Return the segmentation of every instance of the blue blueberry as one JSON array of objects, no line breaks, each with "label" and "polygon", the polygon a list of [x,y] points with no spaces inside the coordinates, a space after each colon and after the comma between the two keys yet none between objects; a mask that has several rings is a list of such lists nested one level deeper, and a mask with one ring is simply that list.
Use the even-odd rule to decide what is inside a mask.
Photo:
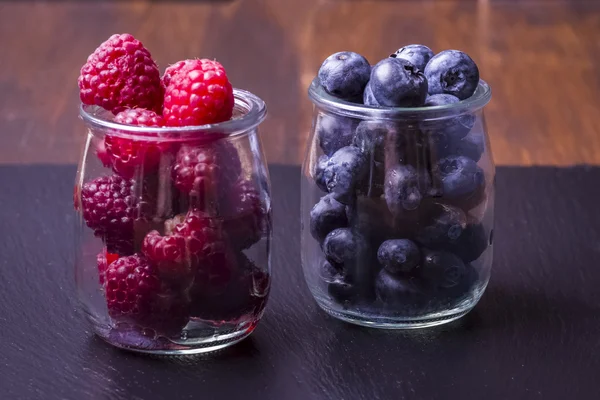
[{"label": "blue blueberry", "polygon": [[419,176],[415,168],[409,165],[396,165],[387,169],[385,178],[384,189],[385,199],[389,209],[394,216],[400,216],[408,211],[412,211],[418,208],[423,197]]},{"label": "blue blueberry", "polygon": [[445,201],[458,206],[464,209],[469,209],[475,206],[483,199],[485,186],[485,176],[483,170],[472,159],[462,156],[451,156],[439,160],[434,166],[432,171],[434,178],[434,182],[439,183],[441,191],[441,195]]},{"label": "blue blueberry", "polygon": [[[475,116],[469,112],[464,114],[442,118],[422,121],[420,124],[421,131],[427,136],[430,144],[436,148],[444,147],[454,145],[468,134],[474,125],[475,121]],[[435,94],[437,95],[428,96],[424,106],[440,106],[457,103],[460,101],[457,97],[447,94]]]},{"label": "blue blueberry", "polygon": [[349,226],[346,211],[346,207],[333,198],[332,194],[328,194],[320,199],[320,200],[312,209],[310,213],[310,230],[311,234],[317,241],[321,242],[324,240],[328,233],[335,229]]},{"label": "blue blueberry", "polygon": [[413,44],[401,48],[394,53],[389,56],[391,57],[404,59],[410,62],[421,71],[423,71],[429,61],[434,55],[433,51],[429,47],[422,45],[417,44]]},{"label": "blue blueberry", "polygon": [[471,131],[466,137],[454,143],[444,144],[439,143],[434,149],[438,158],[442,158],[450,156],[465,156],[476,162],[480,160],[485,150],[485,139],[483,134]]},{"label": "blue blueberry", "polygon": [[462,278],[456,286],[445,288],[438,288],[432,293],[428,294],[432,301],[437,307],[454,308],[454,305],[473,295],[473,291],[479,280],[479,275],[476,269],[470,264],[465,264],[465,272]]},{"label": "blue blueberry", "polygon": [[354,101],[362,96],[365,86],[369,80],[371,69],[370,65],[366,58],[356,53],[350,52],[338,52],[328,57],[323,63],[318,72],[318,77],[322,86],[332,95],[345,100]]},{"label": "blue blueberry", "polygon": [[332,155],[338,150],[343,147],[350,145],[354,136],[355,129],[358,123],[355,119],[335,115],[321,114],[317,121],[315,129],[319,142],[320,146],[325,154],[330,157]]},{"label": "blue blueberry", "polygon": [[397,275],[410,273],[412,271],[420,264],[420,252],[418,247],[413,241],[406,239],[394,239],[392,240],[388,240],[382,243],[378,250],[377,256],[380,263],[389,273]]},{"label": "blue blueberry", "polygon": [[461,100],[471,97],[474,93],[479,83],[479,71],[477,65],[467,54],[457,50],[446,50],[435,55],[428,63],[425,68],[424,72],[428,82],[428,92],[430,95],[441,94],[450,94],[455,96]]},{"label": "blue blueberry", "polygon": [[354,200],[356,195],[356,191],[362,186],[368,177],[369,169],[369,165],[367,157],[363,154],[361,150],[353,146],[348,146],[342,148],[335,152],[327,162],[324,171],[324,181],[329,192],[332,193],[335,199],[344,204],[351,204]]},{"label": "blue blueberry", "polygon": [[424,281],[426,287],[433,289],[446,289],[454,287],[460,284],[467,271],[466,267],[462,260],[453,254],[446,252],[426,249],[422,249],[422,256],[421,267],[419,271],[420,278]]},{"label": "blue blueberry", "polygon": [[319,270],[319,275],[322,280],[327,283],[332,283],[343,279],[342,273],[338,267],[326,260],[321,264],[320,272]]},{"label": "blue blueberry", "polygon": [[328,260],[333,263],[341,265],[349,263],[355,263],[359,257],[362,244],[360,242],[361,238],[354,234],[350,228],[338,228],[326,235],[323,244],[323,250]]},{"label": "blue blueberry", "polygon": [[428,84],[424,74],[417,69],[414,65],[404,59],[396,58],[386,58],[373,67],[369,84],[375,99],[381,106],[396,107],[417,107],[423,105],[427,96]]},{"label": "blue blueberry", "polygon": [[483,225],[479,223],[475,224],[468,224],[460,236],[454,241],[448,243],[442,248],[453,253],[460,258],[466,263],[472,262],[478,259],[488,247],[489,243],[488,236]]},{"label": "blue blueberry", "polygon": [[416,241],[423,246],[434,249],[446,248],[451,245],[457,243],[466,230],[467,224],[467,219],[465,214],[460,208],[438,203],[434,203],[429,207],[416,235]]},{"label": "blue blueberry", "polygon": [[381,120],[365,120],[360,122],[356,128],[355,134],[353,140],[353,144],[361,149],[365,153],[371,156],[374,161],[384,163],[385,159],[385,149],[387,138],[390,138],[397,134],[398,129],[395,123],[391,121]]},{"label": "blue blueberry", "polygon": [[375,289],[376,297],[385,303],[392,304],[401,304],[407,306],[417,301],[421,292],[420,287],[416,285],[414,279],[404,279],[393,275],[383,268],[376,277],[375,284]]},{"label": "blue blueberry", "polygon": [[363,96],[363,104],[371,106],[380,107],[380,103],[376,100],[373,94],[370,84],[367,84],[364,91]]},{"label": "blue blueberry", "polygon": [[317,186],[324,192],[328,192],[327,185],[325,179],[325,170],[327,163],[330,158],[325,155],[321,155],[317,161],[314,168],[314,179]]}]

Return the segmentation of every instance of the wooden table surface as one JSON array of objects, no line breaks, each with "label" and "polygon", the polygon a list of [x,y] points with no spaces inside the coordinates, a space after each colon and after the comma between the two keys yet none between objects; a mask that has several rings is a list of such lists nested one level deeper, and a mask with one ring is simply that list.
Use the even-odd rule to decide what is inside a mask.
[{"label": "wooden table surface", "polygon": [[255,92],[267,102],[270,114],[263,127],[263,138],[269,162],[297,164],[301,162],[310,125],[312,107],[305,93],[323,58],[335,51],[356,50],[374,63],[406,43],[423,43],[438,51],[449,48],[461,49],[472,55],[479,65],[483,77],[493,87],[493,99],[486,111],[495,160],[500,165],[568,165],[581,163],[600,164],[600,1],[590,0],[555,1],[513,0],[382,1],[334,0],[144,1],[26,1],[0,1],[0,163],[76,163],[84,137],[82,125],[77,118],[78,98],[76,80],[80,68],[89,53],[112,33],[129,32],[145,43],[162,68],[180,59],[196,57],[215,58],[224,64],[234,85]]}]

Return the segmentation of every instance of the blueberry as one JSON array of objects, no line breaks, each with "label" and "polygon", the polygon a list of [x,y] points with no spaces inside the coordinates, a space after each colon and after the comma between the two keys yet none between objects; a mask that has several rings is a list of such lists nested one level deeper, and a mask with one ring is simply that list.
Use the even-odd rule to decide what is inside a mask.
[{"label": "blueberry", "polygon": [[[475,121],[475,116],[470,113],[466,113],[454,116],[422,121],[420,124],[421,131],[428,137],[430,144],[436,148],[454,145],[468,134],[474,125]],[[457,103],[460,101],[457,97],[447,94],[438,94],[436,95],[428,96],[424,106],[440,106]]]},{"label": "blueberry", "polygon": [[428,47],[423,45],[413,44],[401,48],[389,57],[405,59],[410,62],[417,68],[421,71],[423,71],[429,61],[434,55],[433,51]]},{"label": "blueberry", "polygon": [[387,138],[396,135],[398,130],[396,125],[393,121],[377,120],[364,120],[357,125],[353,140],[353,144],[361,149],[365,153],[370,155],[374,161],[382,163],[385,161],[385,147]]},{"label": "blueberry", "polygon": [[326,259],[321,265],[320,273],[320,277],[324,282],[328,283],[332,283],[343,279],[341,272],[338,267],[337,267],[328,261]]},{"label": "blueberry", "polygon": [[333,198],[332,194],[328,194],[320,199],[320,200],[312,209],[310,213],[310,230],[311,234],[317,241],[321,242],[324,240],[328,233],[335,229],[349,226],[346,214],[346,207]]},{"label": "blueberry", "polygon": [[405,304],[407,305],[416,301],[421,292],[419,287],[415,283],[413,279],[402,279],[391,274],[386,270],[384,269],[379,272],[375,282],[375,290],[377,298],[381,300],[385,303],[398,304]]},{"label": "blueberry", "polygon": [[327,288],[329,294],[333,300],[341,304],[351,304],[355,302],[359,299],[359,292],[357,289],[355,284],[351,282],[348,282],[340,278],[328,284]]},{"label": "blueberry", "polygon": [[424,71],[426,77],[429,85],[428,93],[432,95],[445,93],[453,95],[457,97],[461,100],[471,97],[477,88],[479,81],[479,71],[477,66],[473,60],[465,53],[455,50],[446,50],[435,55],[428,63]]},{"label": "blueberry", "polygon": [[371,69],[370,65],[366,58],[356,53],[350,52],[338,52],[328,57],[323,63],[319,70],[318,75],[321,84],[327,92],[339,98],[351,101],[354,101],[362,96],[365,86],[369,80]]},{"label": "blueberry", "polygon": [[453,308],[455,304],[473,295],[473,291],[479,279],[479,275],[475,268],[470,264],[465,264],[465,272],[463,275],[461,280],[455,286],[446,288],[438,288],[434,293],[430,293],[429,296],[432,297],[433,302],[437,303],[438,307]]},{"label": "blueberry", "polygon": [[388,240],[382,243],[378,250],[378,260],[387,271],[392,274],[405,274],[410,272],[417,267],[420,262],[420,254],[419,249],[413,241],[406,239],[394,239],[392,240]]},{"label": "blueberry", "polygon": [[396,216],[400,216],[407,211],[411,211],[417,209],[423,197],[421,191],[418,173],[415,168],[409,165],[397,165],[388,169],[386,172],[384,187],[385,199],[390,211]]},{"label": "blueberry", "polygon": [[437,158],[442,158],[450,156],[462,156],[467,157],[476,162],[478,162],[483,154],[485,149],[485,140],[482,134],[471,131],[467,136],[457,142],[446,144],[438,144],[435,148]]},{"label": "blueberry", "polygon": [[332,155],[332,157],[327,161],[324,172],[324,181],[329,192],[333,194],[335,199],[344,204],[350,204],[354,201],[357,189],[364,183],[369,171],[369,166],[367,158],[358,147],[348,146],[340,149]]},{"label": "blueberry", "polygon": [[459,239],[465,231],[467,226],[467,219],[465,214],[461,209],[447,205],[438,203],[434,203],[429,208],[422,224],[417,233],[416,238],[418,243],[429,248],[437,249],[457,243]]},{"label": "blueberry", "polygon": [[364,91],[363,96],[363,104],[371,106],[374,106],[379,107],[380,103],[376,100],[373,94],[370,84],[367,84]]},{"label": "blueberry", "polygon": [[354,119],[340,116],[321,114],[318,120],[315,128],[319,143],[324,153],[328,156],[330,156],[341,148],[351,144],[356,126],[358,122]]},{"label": "blueberry", "polygon": [[323,244],[323,250],[328,260],[336,264],[354,263],[357,259],[362,245],[363,244],[359,243],[360,238],[353,234],[351,230],[347,228],[338,228],[326,235]]},{"label": "blueberry", "polygon": [[489,243],[488,237],[482,224],[479,223],[475,224],[468,224],[458,239],[447,244],[444,249],[453,253],[463,260],[465,263],[469,263],[479,258],[488,247]]},{"label": "blueberry", "polygon": [[414,65],[404,59],[396,58],[386,58],[373,67],[369,84],[375,98],[382,106],[397,107],[418,107],[424,104],[427,93],[428,84],[423,73],[418,70]]},{"label": "blueberry", "polygon": [[327,185],[325,181],[325,168],[329,159],[326,155],[320,156],[315,165],[314,175],[314,179],[316,184],[319,188],[325,192],[329,192],[328,191]]},{"label": "blueberry", "polygon": [[470,209],[479,203],[482,199],[484,195],[485,183],[485,176],[483,170],[472,159],[462,156],[451,156],[439,160],[434,166],[432,171],[435,183],[439,182],[444,200],[459,206],[464,209]]},{"label": "blueberry", "polygon": [[461,283],[466,273],[466,269],[465,265],[461,259],[451,253],[426,249],[422,249],[423,256],[419,273],[428,288],[435,289],[444,289],[454,287]]}]

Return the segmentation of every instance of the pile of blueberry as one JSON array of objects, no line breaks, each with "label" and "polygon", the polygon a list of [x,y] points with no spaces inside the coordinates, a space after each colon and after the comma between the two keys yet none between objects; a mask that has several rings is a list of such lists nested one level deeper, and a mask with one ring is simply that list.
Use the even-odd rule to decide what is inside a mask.
[{"label": "pile of blueberry", "polygon": [[[491,232],[487,232],[481,221],[481,213],[472,211],[486,206],[486,176],[478,163],[484,151],[485,140],[481,129],[473,129],[477,118],[471,113],[458,112],[435,119],[415,118],[411,120],[356,119],[333,113],[320,113],[315,126],[317,139],[322,152],[312,171],[315,184],[325,193],[310,211],[310,231],[322,250],[323,256],[318,263],[319,275],[333,301],[344,307],[372,307],[380,313],[415,315],[451,307],[470,295],[479,278],[475,262],[491,244]],[[318,79],[325,91],[339,99],[374,107],[431,107],[456,103],[474,95],[479,83],[479,68],[467,54],[454,50],[443,51],[435,55],[427,46],[410,44],[373,66],[361,55],[350,52],[336,53],[327,58],[319,70]]]}]

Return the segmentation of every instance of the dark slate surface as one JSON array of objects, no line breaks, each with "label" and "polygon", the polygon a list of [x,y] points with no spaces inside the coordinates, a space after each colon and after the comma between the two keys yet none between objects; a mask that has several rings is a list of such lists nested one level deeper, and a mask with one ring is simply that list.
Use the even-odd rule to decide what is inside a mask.
[{"label": "dark slate surface", "polygon": [[304,284],[300,268],[299,229],[299,168],[276,166],[271,168],[274,191],[275,226],[273,294],[263,320],[251,338],[229,349],[213,355],[184,358],[165,358],[142,356],[114,349],[92,335],[77,307],[72,276],[73,213],[70,208],[75,167],[66,166],[0,166],[0,283],[0,398],[9,399],[327,399],[600,399],[600,213],[596,208],[600,194],[600,168],[499,168],[497,175],[497,225],[495,233],[495,260],[490,287],[474,311],[458,322],[433,329],[407,332],[370,330],[341,323],[324,314],[316,306]]}]

